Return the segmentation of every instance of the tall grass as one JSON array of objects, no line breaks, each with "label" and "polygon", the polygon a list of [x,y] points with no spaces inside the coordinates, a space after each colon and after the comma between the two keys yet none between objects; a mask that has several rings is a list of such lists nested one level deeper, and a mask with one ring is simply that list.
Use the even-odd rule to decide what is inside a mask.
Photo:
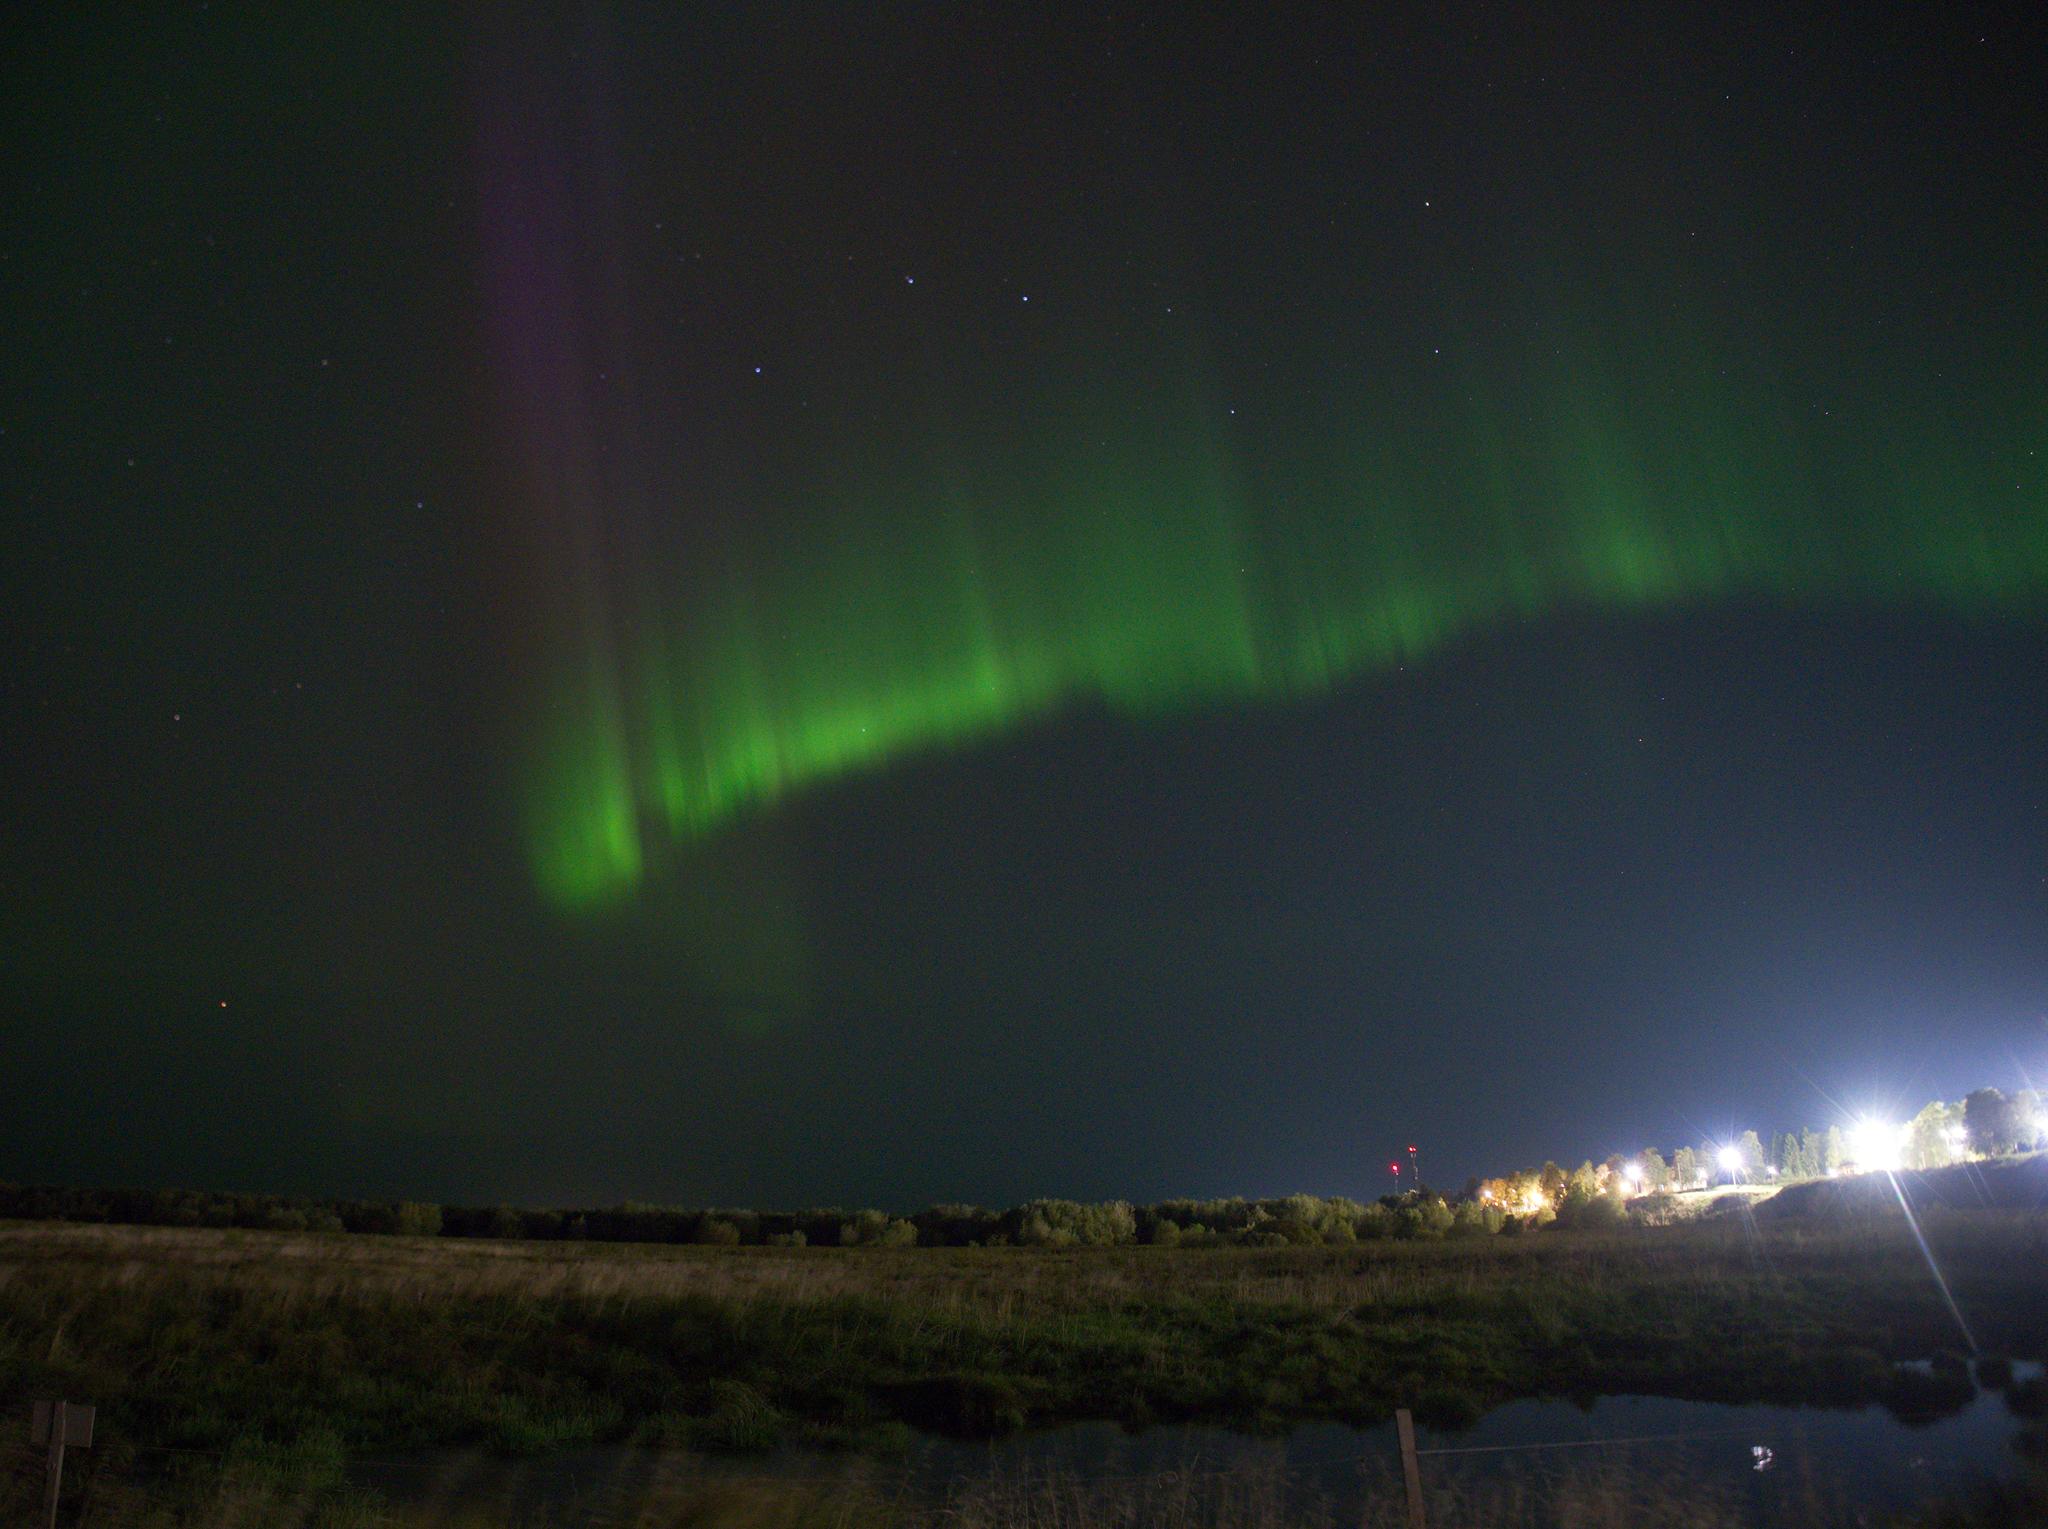
[{"label": "tall grass", "polygon": [[[229,1463],[187,1488],[219,1497],[191,1522],[229,1522],[245,1497],[256,1522],[292,1522],[293,1502],[338,1524],[369,1511],[320,1474],[322,1461],[440,1444],[531,1454],[615,1441],[741,1451],[788,1443],[884,1447],[907,1426],[970,1435],[1081,1418],[1224,1421],[1266,1429],[1313,1417],[1367,1424],[1406,1404],[1445,1424],[1517,1395],[1634,1391],[1735,1400],[1860,1402],[1893,1394],[1892,1360],[1928,1356],[1962,1342],[1905,1227],[1869,1219],[1828,1226],[1734,1220],[1673,1228],[1290,1249],[779,1249],[512,1243],[71,1225],[0,1226],[0,1405],[57,1395],[100,1404],[107,1492],[181,1457]],[[1980,1341],[2016,1356],[2048,1354],[2048,1218],[1982,1212],[1929,1217],[1928,1236]],[[1073,1506],[1062,1523],[1174,1522],[1156,1491],[1144,1507]],[[992,1481],[948,1522],[978,1524],[1025,1484]]]}]

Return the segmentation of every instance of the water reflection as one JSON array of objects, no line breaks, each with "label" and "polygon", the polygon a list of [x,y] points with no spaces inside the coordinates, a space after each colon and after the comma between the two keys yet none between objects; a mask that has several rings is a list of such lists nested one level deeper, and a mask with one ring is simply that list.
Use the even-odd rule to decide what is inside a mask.
[{"label": "water reflection", "polygon": [[[454,1522],[479,1513],[495,1521],[558,1524],[652,1522],[646,1506],[695,1493],[729,1500],[803,1485],[902,1509],[903,1516],[948,1506],[956,1523],[1013,1522],[996,1504],[1025,1505],[1066,1491],[1206,1505],[1200,1513],[1118,1516],[1117,1522],[1361,1523],[1399,1498],[1395,1431],[1313,1423],[1269,1439],[1192,1425],[1130,1430],[1091,1422],[981,1444],[922,1438],[901,1456],[879,1459],[784,1451],[762,1456],[723,1458],[628,1448],[582,1450],[519,1462],[463,1450],[360,1465],[355,1478],[410,1512],[407,1523]],[[2021,1363],[1983,1376],[2000,1390],[1979,1389],[1949,1368],[1912,1367],[1929,1389],[1906,1395],[1944,1399],[1947,1409],[1821,1409],[1630,1396],[1510,1402],[1459,1432],[1418,1431],[1427,1487],[1451,1521],[1484,1511],[1507,1521],[1557,1521],[1559,1498],[1576,1491],[1595,1505],[1565,1512],[1583,1522],[1626,1522],[1682,1495],[1700,1522],[1802,1523],[1821,1509],[1851,1520],[1965,1492],[2021,1466],[2011,1446],[2020,1421],[2000,1397],[2007,1387],[2039,1391],[2042,1366]],[[1226,1496],[1239,1505],[1233,1518],[1211,1511]]]}]

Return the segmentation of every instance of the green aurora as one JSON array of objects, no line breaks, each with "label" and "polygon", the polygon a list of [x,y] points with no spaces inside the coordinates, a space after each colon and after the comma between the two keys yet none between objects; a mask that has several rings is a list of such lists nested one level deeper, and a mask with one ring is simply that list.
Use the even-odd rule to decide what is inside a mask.
[{"label": "green aurora", "polygon": [[838,468],[765,486],[745,532],[687,552],[646,531],[614,550],[572,604],[524,779],[523,813],[533,872],[546,898],[569,909],[602,906],[633,892],[670,847],[698,840],[803,788],[918,753],[967,746],[1079,702],[1139,717],[1234,701],[1318,696],[1355,677],[1421,658],[1461,635],[1576,607],[1651,610],[1716,599],[1911,602],[1980,615],[2036,610],[2048,585],[2048,496],[2039,399],[1990,419],[1942,406],[1938,393],[1842,389],[1848,419],[1784,406],[1785,389],[1667,327],[1661,342],[1547,349],[1511,365],[1406,391],[1361,389],[1343,406],[1306,399],[1265,429],[1219,405],[1220,387],[1160,385],[1211,371],[1191,364],[1102,370],[1051,389],[1035,378],[1007,379],[987,395],[1018,400],[997,419],[928,412],[920,438],[878,442],[843,433],[792,442],[791,458]]}]

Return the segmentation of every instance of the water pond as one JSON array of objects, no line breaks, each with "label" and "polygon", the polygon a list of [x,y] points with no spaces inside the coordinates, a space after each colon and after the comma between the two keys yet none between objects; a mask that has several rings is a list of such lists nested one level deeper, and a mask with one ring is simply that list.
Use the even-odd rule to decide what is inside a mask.
[{"label": "water pond", "polygon": [[[483,1512],[509,1523],[598,1525],[662,1521],[657,1505],[809,1488],[922,1508],[953,1507],[960,1523],[1039,1522],[1052,1499],[1123,1505],[1116,1522],[1217,1522],[1216,1515],[1166,1512],[1159,1504],[1229,1497],[1237,1506],[1229,1522],[1358,1524],[1397,1521],[1401,1489],[1395,1430],[1314,1423],[1268,1438],[1197,1425],[1136,1430],[1089,1422],[980,1443],[921,1438],[904,1453],[880,1459],[794,1451],[730,1458],[617,1446],[512,1461],[477,1451],[447,1451],[358,1465],[353,1476],[423,1523]],[[1693,1522],[1753,1525],[1855,1522],[1975,1488],[2024,1467],[2013,1445],[2022,1425],[1999,1391],[1982,1390],[1942,1415],[1906,1420],[1879,1406],[1841,1409],[1727,1404],[1638,1396],[1514,1402],[1455,1432],[1417,1431],[1424,1480],[1436,1522],[1625,1522],[1682,1499]],[[2040,1364],[2017,1364],[2016,1380],[2039,1378]]]}]

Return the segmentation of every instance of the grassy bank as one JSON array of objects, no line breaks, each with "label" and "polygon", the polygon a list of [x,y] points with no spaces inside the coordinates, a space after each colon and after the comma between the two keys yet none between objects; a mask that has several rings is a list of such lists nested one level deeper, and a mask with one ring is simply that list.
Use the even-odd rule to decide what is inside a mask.
[{"label": "grassy bank", "polygon": [[[877,1443],[901,1425],[970,1435],[1083,1417],[1216,1420],[1266,1427],[1312,1416],[1372,1422],[1402,1403],[1445,1423],[1515,1396],[1630,1390],[1731,1400],[1860,1401],[1897,1394],[1890,1360],[1930,1356],[1962,1341],[1907,1230],[1893,1219],[1818,1226],[1739,1219],[1666,1228],[1336,1249],[1098,1250],[684,1249],[466,1243],[159,1229],[0,1227],[0,1398],[62,1395],[99,1402],[113,1436],[148,1445],[215,1449],[251,1435],[286,1440],[320,1426],[351,1450],[475,1442],[517,1452],[628,1438],[736,1450],[793,1441]],[[1928,1235],[1980,1343],[2028,1357],[2048,1352],[2048,1218],[1977,1213],[1933,1218]]]}]

